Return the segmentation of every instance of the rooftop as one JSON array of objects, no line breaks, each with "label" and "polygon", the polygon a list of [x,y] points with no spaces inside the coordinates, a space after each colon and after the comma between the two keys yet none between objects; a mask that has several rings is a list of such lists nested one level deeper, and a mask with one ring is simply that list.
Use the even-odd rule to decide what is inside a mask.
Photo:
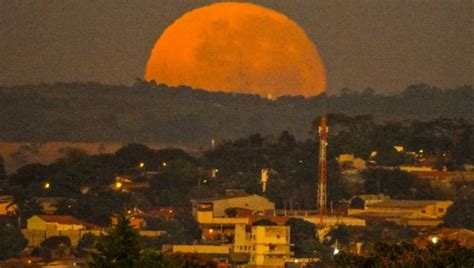
[{"label": "rooftop", "polygon": [[436,203],[438,201],[434,200],[402,200],[388,199],[380,202],[375,203],[366,205],[369,207],[375,207],[394,208],[422,208]]},{"label": "rooftop", "polygon": [[82,221],[81,221],[74,217],[67,215],[34,215],[42,219],[47,222],[56,223],[67,225],[82,225],[88,226],[93,225]]}]

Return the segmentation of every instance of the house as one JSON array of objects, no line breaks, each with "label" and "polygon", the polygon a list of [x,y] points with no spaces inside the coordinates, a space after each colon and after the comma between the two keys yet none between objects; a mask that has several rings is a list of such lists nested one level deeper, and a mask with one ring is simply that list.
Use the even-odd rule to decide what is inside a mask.
[{"label": "house", "polygon": [[193,213],[196,217],[198,211],[211,211],[214,218],[215,217],[226,217],[226,209],[233,208],[240,208],[262,213],[268,210],[275,210],[275,204],[264,197],[258,195],[252,194],[248,194],[242,190],[228,189],[226,192],[225,196],[219,197],[195,200],[192,199]]},{"label": "house", "polygon": [[348,174],[358,172],[362,170],[366,169],[367,165],[365,160],[356,157],[352,154],[342,154],[335,158],[339,164],[339,168],[343,174],[348,172]]},{"label": "house", "polygon": [[85,230],[86,228],[94,226],[92,224],[86,223],[75,218],[71,216],[65,215],[35,215],[27,220],[27,230],[57,231]]},{"label": "house", "polygon": [[349,208],[348,215],[365,219],[368,222],[384,220],[391,221],[404,225],[417,226],[436,226],[442,222],[442,218],[446,214],[447,210],[454,202],[450,200],[407,200],[385,199],[380,201],[365,204],[363,207]]},{"label": "house", "polygon": [[61,215],[34,215],[27,220],[27,228],[22,230],[23,235],[29,240],[29,246],[37,246],[46,239],[53,236],[65,236],[69,237],[73,246],[77,245],[78,242],[85,233],[92,233],[95,235],[99,235],[103,233],[103,230],[92,224],[81,221],[71,216]]}]

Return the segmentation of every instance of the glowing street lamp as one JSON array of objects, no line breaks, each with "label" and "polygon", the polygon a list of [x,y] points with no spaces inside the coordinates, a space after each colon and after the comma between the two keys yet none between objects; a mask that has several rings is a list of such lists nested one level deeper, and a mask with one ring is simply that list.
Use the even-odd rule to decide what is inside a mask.
[{"label": "glowing street lamp", "polygon": [[49,184],[51,183],[48,182],[44,183],[43,187],[45,190],[49,189],[51,185]]},{"label": "glowing street lamp", "polygon": [[116,182],[115,184],[115,188],[118,190],[122,188],[122,183],[120,182]]},{"label": "glowing street lamp", "polygon": [[433,244],[437,244],[439,242],[439,238],[437,236],[433,236],[431,239],[431,241]]},{"label": "glowing street lamp", "polygon": [[143,169],[145,167],[145,163],[144,162],[140,162],[139,164],[139,168]]},{"label": "glowing street lamp", "polygon": [[166,167],[167,165],[166,161],[165,163],[164,161],[162,164],[163,167]]},{"label": "glowing street lamp", "polygon": [[338,248],[338,242],[337,239],[334,247],[333,255],[337,255],[340,251]]}]

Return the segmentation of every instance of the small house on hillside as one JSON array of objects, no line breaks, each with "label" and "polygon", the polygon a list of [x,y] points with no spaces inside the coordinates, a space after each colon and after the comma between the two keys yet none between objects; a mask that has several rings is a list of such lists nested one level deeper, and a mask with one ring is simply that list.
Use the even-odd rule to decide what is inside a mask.
[{"label": "small house on hillside", "polygon": [[93,227],[95,225],[81,221],[71,216],[65,215],[35,215],[27,220],[27,230],[57,231],[83,230]]}]

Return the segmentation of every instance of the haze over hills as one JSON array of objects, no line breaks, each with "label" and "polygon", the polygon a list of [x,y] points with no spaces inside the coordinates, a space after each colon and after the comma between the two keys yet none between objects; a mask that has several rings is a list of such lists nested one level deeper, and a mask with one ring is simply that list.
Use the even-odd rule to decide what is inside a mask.
[{"label": "haze over hills", "polygon": [[473,112],[474,92],[471,85],[462,86],[452,89],[441,89],[422,84],[414,85],[395,95],[378,95],[375,90],[367,89],[360,92],[348,89],[342,89],[340,94],[326,96],[322,95],[306,98],[299,96],[284,96],[272,101],[256,95],[250,95],[226,93],[213,93],[202,90],[194,90],[185,86],[173,88],[137,80],[134,86],[106,85],[95,83],[64,83],[17,86],[13,87],[0,87],[0,104],[3,108],[0,114],[0,141],[29,142],[65,141],[72,142],[128,142],[182,145],[193,147],[208,147],[212,138],[218,140],[231,139],[255,133],[278,135],[281,131],[288,130],[299,139],[309,138],[312,120],[321,114],[325,97],[327,113],[342,113],[350,115],[367,114],[373,115],[378,121],[395,120],[428,120],[441,117],[452,118],[462,118],[469,122],[474,122]]}]

